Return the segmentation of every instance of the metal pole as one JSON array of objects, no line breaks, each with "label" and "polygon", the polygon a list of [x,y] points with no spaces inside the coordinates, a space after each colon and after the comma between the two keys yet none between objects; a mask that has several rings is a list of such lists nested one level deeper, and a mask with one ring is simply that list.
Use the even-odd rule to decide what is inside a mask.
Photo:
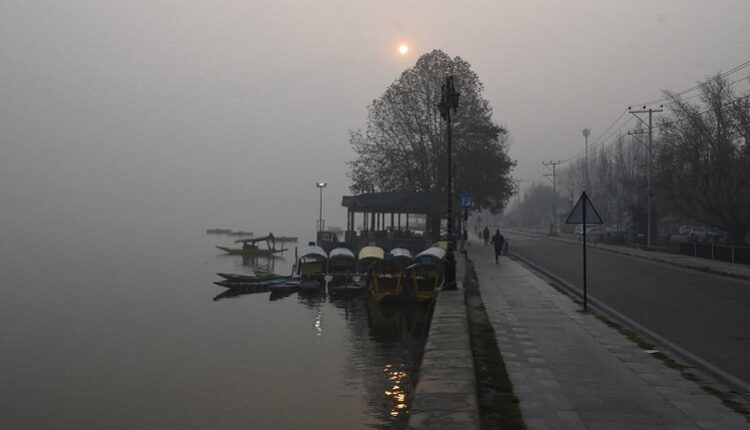
[{"label": "metal pole", "polygon": [[583,193],[582,209],[583,213],[583,289],[584,307],[584,311],[587,311],[587,259],[586,228],[586,215],[587,197],[585,191]]},{"label": "metal pole", "polygon": [[648,145],[647,170],[648,168],[647,201],[647,248],[651,248],[652,226],[651,216],[652,212],[652,161],[652,115],[653,111],[650,107],[648,111],[649,116],[648,125]]},{"label": "metal pole", "polygon": [[455,111],[458,106],[459,94],[455,91],[453,75],[446,78],[446,82],[442,87],[442,95],[438,108],[442,117],[447,123],[447,190],[448,197],[447,220],[447,246],[445,270],[445,289],[456,289],[455,274],[456,266],[455,257],[453,253],[455,240],[454,236],[453,225],[454,221],[452,207],[453,182],[452,173],[452,119],[451,110]]},{"label": "metal pole", "polygon": [[584,186],[587,191],[589,188],[589,184],[588,161],[588,138],[590,134],[590,129],[582,129],[582,133],[585,138],[585,155]]},{"label": "metal pole", "polygon": [[448,162],[447,181],[447,192],[448,198],[447,205],[448,203],[447,212],[447,233],[448,245],[452,250],[452,244],[454,243],[453,232],[452,194],[452,121],[451,116],[449,111],[447,118],[447,158]]},{"label": "metal pole", "polygon": [[[647,189],[647,248],[650,248],[651,244],[651,227],[652,197],[651,175],[652,153],[652,136],[653,132],[652,127],[652,114],[654,113],[663,112],[663,109],[651,109],[645,110],[646,106],[643,106],[643,110],[636,111],[632,111],[630,107],[628,107],[628,111],[636,117],[640,121],[648,126],[648,142],[647,165],[647,181],[648,179]],[[638,115],[640,113],[648,113],[649,117],[647,125]]]},{"label": "metal pole", "polygon": [[319,203],[320,201],[319,208],[319,226],[318,230],[321,231],[323,230],[322,225],[322,192],[323,188],[321,187],[319,187],[320,192],[320,196]]},{"label": "metal pole", "polygon": [[589,176],[588,149],[588,134],[586,134],[585,137],[585,185],[588,191],[589,187]]}]

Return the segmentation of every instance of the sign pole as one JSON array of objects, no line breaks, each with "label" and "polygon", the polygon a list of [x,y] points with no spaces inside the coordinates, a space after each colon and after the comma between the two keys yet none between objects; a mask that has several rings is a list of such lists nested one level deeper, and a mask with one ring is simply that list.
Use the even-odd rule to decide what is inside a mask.
[{"label": "sign pole", "polygon": [[582,207],[583,225],[583,286],[584,312],[587,312],[587,257],[586,220],[586,203],[587,197],[585,191],[583,193],[584,203]]},{"label": "sign pole", "polygon": [[583,191],[578,201],[572,210],[566,221],[566,224],[578,224],[582,227],[583,251],[583,302],[584,312],[587,312],[587,233],[587,224],[603,224],[602,219],[584,191]]}]

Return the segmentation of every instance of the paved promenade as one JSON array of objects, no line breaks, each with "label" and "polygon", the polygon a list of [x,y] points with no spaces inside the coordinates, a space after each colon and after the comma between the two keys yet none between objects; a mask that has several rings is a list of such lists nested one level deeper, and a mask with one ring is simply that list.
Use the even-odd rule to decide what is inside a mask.
[{"label": "paved promenade", "polygon": [[741,415],[724,406],[717,398],[706,393],[697,383],[687,380],[676,370],[669,368],[614,329],[589,314],[580,313],[580,307],[520,264],[504,256],[499,265],[495,264],[491,248],[475,245],[470,248],[469,257],[474,263],[479,278],[481,294],[490,320],[494,326],[500,350],[505,362],[528,429],[648,430],[723,429],[750,429],[750,423]]}]

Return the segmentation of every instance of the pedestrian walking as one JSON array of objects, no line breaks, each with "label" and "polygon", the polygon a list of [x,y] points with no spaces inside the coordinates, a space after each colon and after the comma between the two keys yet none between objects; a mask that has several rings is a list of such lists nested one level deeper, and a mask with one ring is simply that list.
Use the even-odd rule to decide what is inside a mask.
[{"label": "pedestrian walking", "polygon": [[490,238],[490,233],[488,227],[486,226],[483,231],[484,246],[487,246]]},{"label": "pedestrian walking", "polygon": [[491,241],[494,246],[495,259],[497,265],[499,262],[499,258],[502,254],[504,249],[505,239],[498,229],[493,236]]}]

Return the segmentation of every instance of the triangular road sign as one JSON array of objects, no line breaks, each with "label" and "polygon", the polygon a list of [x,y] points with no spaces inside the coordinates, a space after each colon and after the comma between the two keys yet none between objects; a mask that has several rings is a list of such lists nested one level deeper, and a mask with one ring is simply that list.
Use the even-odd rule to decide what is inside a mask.
[{"label": "triangular road sign", "polygon": [[584,191],[566,220],[565,224],[604,224],[601,218],[588,197]]}]

